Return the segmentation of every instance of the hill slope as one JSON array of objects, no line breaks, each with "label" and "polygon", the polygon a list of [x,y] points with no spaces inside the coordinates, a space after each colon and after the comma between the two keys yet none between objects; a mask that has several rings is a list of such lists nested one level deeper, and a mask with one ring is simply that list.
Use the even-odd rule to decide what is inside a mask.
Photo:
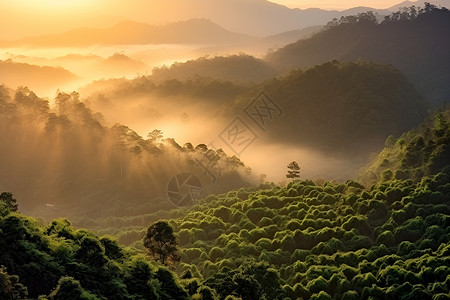
[{"label": "hill slope", "polygon": [[150,263],[144,255],[138,255],[134,252],[123,248],[114,240],[108,237],[98,237],[88,231],[73,228],[66,219],[55,220],[49,224],[43,224],[41,220],[37,220],[12,211],[4,210],[0,201],[0,261],[0,298],[5,299],[64,299],[68,300],[83,299],[188,299],[188,294],[176,275],[164,267]]},{"label": "hill slope", "polygon": [[[98,221],[97,230],[116,234],[123,243],[139,245],[147,223],[162,218],[168,219],[170,224],[174,227],[183,250],[181,264],[177,271],[181,273],[188,270],[207,285],[215,289],[222,300],[230,294],[243,299],[260,299],[264,297],[272,299],[359,299],[448,299],[450,281],[450,166],[448,161],[441,166],[439,173],[433,172],[415,182],[409,179],[387,179],[380,181],[369,189],[357,182],[350,180],[345,183],[326,182],[321,184],[308,180],[291,182],[285,188],[267,184],[251,189],[244,189],[206,198],[202,204],[189,209],[125,219],[121,218]],[[268,277],[252,276],[245,281],[242,277],[242,266],[251,265],[259,267],[261,263],[272,266],[271,272],[263,271]],[[431,145],[433,152],[450,144],[447,129],[443,143]],[[282,278],[281,286],[267,282],[278,276]],[[241,288],[244,283],[248,290]]]},{"label": "hill slope", "polygon": [[440,105],[450,94],[449,82],[450,66],[450,60],[448,54],[450,50],[450,12],[445,9],[440,9],[428,6],[420,14],[414,9],[395,13],[389,18],[378,24],[374,15],[368,14],[344,18],[331,22],[327,29],[306,40],[302,40],[284,47],[278,51],[268,55],[266,59],[276,66],[286,69],[311,66],[335,59],[346,61],[352,61],[360,59],[382,63],[392,64],[408,77],[423,95],[434,105]]},{"label": "hill slope", "polygon": [[376,147],[381,147],[386,137],[390,134],[399,134],[406,130],[415,126],[424,118],[425,105],[423,100],[414,88],[400,72],[391,66],[360,62],[356,63],[341,63],[334,61],[305,70],[295,70],[287,75],[268,80],[257,86],[255,90],[237,97],[233,103],[224,106],[224,113],[235,114],[244,110],[261,90],[265,92],[284,111],[281,117],[266,121],[271,123],[267,127],[267,136],[271,141],[308,146],[336,155],[351,156],[363,156]]},{"label": "hill slope", "polygon": [[29,86],[30,88],[37,89],[40,91],[54,91],[58,88],[62,88],[63,86],[78,79],[76,75],[65,69],[58,67],[40,66],[24,63],[19,63],[11,60],[1,61],[0,59],[0,84],[4,84],[15,88],[21,86]]},{"label": "hill slope", "polygon": [[438,110],[425,121],[419,128],[407,132],[396,138],[392,135],[387,138],[386,142],[386,146],[376,158],[362,173],[362,180],[371,183],[378,180],[401,179],[411,179],[415,181],[419,181],[423,175],[435,174],[450,164],[450,109],[448,106]]}]

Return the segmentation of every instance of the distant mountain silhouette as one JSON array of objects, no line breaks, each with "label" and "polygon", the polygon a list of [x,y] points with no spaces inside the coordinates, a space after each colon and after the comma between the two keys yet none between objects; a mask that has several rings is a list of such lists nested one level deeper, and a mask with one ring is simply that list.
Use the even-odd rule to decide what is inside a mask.
[{"label": "distant mountain silhouette", "polygon": [[13,88],[20,86],[27,86],[40,91],[47,89],[55,90],[62,85],[69,83],[69,82],[77,79],[77,76],[65,69],[61,68],[45,66],[44,67],[23,63],[18,63],[11,60],[1,61],[0,59],[0,85],[3,84]]},{"label": "distant mountain silhouette", "polygon": [[450,11],[445,9],[429,8],[429,11],[414,17],[408,16],[408,13],[400,12],[393,14],[391,19],[378,24],[368,14],[357,21],[358,17],[345,19],[308,39],[298,41],[268,55],[265,59],[282,71],[298,67],[309,67],[335,59],[345,61],[352,61],[360,59],[383,63],[392,64],[405,74],[432,105],[439,105],[450,97],[450,55]]},{"label": "distant mountain silhouette", "polygon": [[102,70],[109,70],[114,73],[122,72],[126,73],[135,72],[135,73],[149,71],[149,67],[145,64],[132,59],[124,54],[116,53],[111,56],[103,60],[97,64],[97,67]]},{"label": "distant mountain silhouette", "polygon": [[168,24],[161,26],[157,26],[131,21],[125,21],[108,28],[103,29],[89,28],[75,29],[63,33],[31,37],[26,38],[15,41],[5,42],[0,43],[0,46],[17,46],[28,45],[42,47],[82,47],[97,44],[107,45],[130,44],[192,44],[213,43],[217,44],[246,41],[253,38],[241,34],[230,32],[206,19],[190,19],[190,20]]},{"label": "distant mountain silhouette", "polygon": [[443,0],[417,1],[408,1],[408,0],[399,3],[393,6],[388,8],[388,10],[392,11],[396,11],[400,9],[405,7],[418,6],[424,6],[424,2],[428,2],[439,7],[450,7],[450,0]]},{"label": "distant mountain silhouette", "polygon": [[[160,0],[145,1],[134,0],[129,0],[129,10],[134,12],[133,19],[149,23],[166,22],[168,21],[173,22],[181,19],[198,18],[206,18],[219,25],[233,32],[238,32],[254,36],[265,36],[277,34],[288,31],[319,25],[323,25],[335,17],[339,18],[343,15],[349,15],[369,10],[375,11],[382,15],[389,14],[389,11],[370,8],[357,8],[346,11],[326,10],[316,8],[304,9],[293,9],[265,0]],[[176,7],[177,9],[171,11],[169,17],[167,14],[167,7]]]},{"label": "distant mountain silhouette", "polygon": [[221,80],[240,81],[260,81],[271,77],[276,74],[274,68],[262,60],[249,55],[241,54],[222,57],[203,57],[182,63],[175,63],[169,67],[162,67],[153,69],[152,79],[159,82],[173,79],[182,80],[192,79],[198,77],[208,77]]},{"label": "distant mountain silhouette", "polygon": [[304,38],[308,38],[319,31],[324,27],[320,25],[316,26],[307,27],[302,29],[292,30],[280,33],[275,35],[271,35],[260,39],[255,44],[259,45],[262,47],[264,46],[266,50],[273,47],[281,47]]}]

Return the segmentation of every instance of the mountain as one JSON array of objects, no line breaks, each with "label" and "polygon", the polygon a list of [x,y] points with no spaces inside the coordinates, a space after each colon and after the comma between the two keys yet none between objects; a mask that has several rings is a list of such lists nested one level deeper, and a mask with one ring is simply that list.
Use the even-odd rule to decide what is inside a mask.
[{"label": "mountain", "polygon": [[377,181],[384,181],[392,179],[402,180],[411,179],[419,182],[424,175],[435,174],[441,171],[450,164],[450,107],[446,106],[438,109],[425,120],[420,126],[397,137],[390,135],[386,140],[386,146],[376,158],[362,171],[361,180],[369,184],[372,184]]},{"label": "mountain", "polygon": [[273,35],[268,36],[260,39],[256,44],[265,50],[272,48],[278,48],[297,41],[302,39],[309,38],[309,37],[323,29],[323,25],[318,25],[316,26],[306,27],[306,28],[288,31]]},{"label": "mountain", "polygon": [[269,64],[262,60],[256,58],[250,55],[241,54],[237,55],[210,57],[204,57],[192,60],[182,63],[175,63],[168,67],[155,68],[152,73],[152,79],[159,81],[163,81],[172,79],[185,80],[195,78],[196,76],[209,77],[216,79],[234,81],[260,81],[271,77],[276,74],[274,68]]},{"label": "mountain", "polygon": [[128,74],[133,73],[135,74],[149,71],[150,68],[145,64],[141,62],[134,60],[127,56],[119,53],[116,53],[99,62],[94,66],[94,70],[101,70],[105,75],[108,74],[112,75],[115,74]]},{"label": "mountain", "polygon": [[418,14],[414,9],[395,13],[379,24],[373,14],[363,14],[353,17],[346,17],[329,24],[328,28],[307,39],[298,41],[268,55],[265,59],[281,69],[288,70],[294,67],[309,67],[335,59],[345,61],[353,61],[360,59],[393,65],[406,75],[416,87],[426,98],[432,106],[436,106],[447,100],[450,95],[449,75],[450,71],[450,59],[448,55],[450,51],[450,11],[429,6]]},{"label": "mountain", "polygon": [[423,5],[423,2],[417,1],[404,1],[388,8],[388,10],[393,11],[393,12],[397,11],[402,8],[406,7],[410,7],[414,5],[418,6],[419,5]]},{"label": "mountain", "polygon": [[0,61],[0,84],[2,84],[13,87],[23,86],[27,86],[40,91],[46,90],[44,91],[50,90],[54,91],[58,88],[60,88],[73,81],[78,79],[76,75],[65,69],[58,67],[40,66],[24,63],[18,63],[9,59],[4,61]]},{"label": "mountain", "polygon": [[[138,74],[143,74],[148,73],[152,70],[149,66],[142,62],[125,55],[117,52],[107,57],[96,55],[68,54],[63,56],[52,58],[37,57],[22,55],[17,55],[9,54],[7,58],[16,63],[23,63],[41,67],[52,67],[60,70],[62,69],[69,70],[78,76],[77,86],[75,84],[64,89],[69,90],[86,83],[100,78],[123,77],[134,77]],[[20,85],[28,86],[35,91],[40,91],[32,78],[27,83],[23,77]],[[8,85],[8,78],[5,78],[5,84]],[[56,78],[53,82],[59,82]],[[51,85],[50,80],[47,85]],[[16,86],[12,84],[10,86]]]},{"label": "mountain", "polygon": [[[299,69],[292,71],[286,75],[264,81],[248,92],[240,95],[231,103],[224,104],[222,112],[231,116],[243,111],[257,116],[253,101],[260,92],[264,91],[282,112],[280,116],[275,117],[277,111],[274,105],[269,103],[272,117],[265,117],[263,122],[269,122],[265,135],[271,143],[275,141],[285,144],[308,146],[314,149],[321,150],[331,155],[349,158],[364,157],[373,149],[381,148],[388,134],[399,134],[416,125],[424,118],[425,102],[412,85],[399,71],[391,66],[371,63],[343,63],[333,61],[304,70]],[[259,114],[268,114],[270,110],[259,107]]]},{"label": "mountain", "polygon": [[250,37],[242,34],[234,33],[228,31],[206,19],[190,19],[190,20],[173,23],[161,26],[157,26],[131,21],[125,21],[105,29],[87,28],[71,30],[63,33],[25,38],[17,41],[3,42],[3,45],[8,47],[25,45],[39,47],[83,47],[96,44],[107,45],[136,44],[194,44],[213,43],[217,44],[242,42],[251,39]]},{"label": "mountain", "polygon": [[[54,33],[56,23],[61,32],[83,27],[107,26],[126,20],[131,20],[143,23],[161,25],[193,19],[205,18],[232,32],[238,32],[246,35],[262,37],[305,28],[311,26],[324,25],[331,19],[360,12],[362,8],[358,8],[347,11],[327,10],[314,8],[308,9],[293,9],[264,0],[155,0],[149,1],[131,0],[125,5],[119,1],[98,0],[108,7],[108,14],[104,10],[92,11],[94,10],[84,11],[81,17],[78,13],[76,17],[68,12],[58,11],[31,15],[29,19],[21,18],[11,18],[18,12],[12,11],[10,6],[0,4],[4,17],[0,21],[0,30],[1,36],[8,40],[14,39],[10,28],[16,28],[21,39],[25,33],[33,32],[33,36],[45,34]],[[389,14],[384,10],[378,10],[371,8],[366,8],[382,15]],[[39,28],[31,24],[40,24]]]},{"label": "mountain", "polygon": [[386,9],[393,12],[397,11],[402,8],[414,6],[419,7],[419,6],[423,7],[425,2],[435,5],[439,7],[450,7],[450,0],[438,0],[422,1],[418,0],[420,1],[404,1],[397,4],[393,6]]},{"label": "mountain", "polygon": [[[304,28],[312,26],[324,25],[331,19],[340,17],[347,14],[352,14],[355,12],[341,12],[336,10],[330,11],[315,8],[307,9],[293,9],[264,0],[157,0],[144,2],[137,0],[132,0],[130,3],[126,13],[129,15],[133,15],[133,19],[143,22],[173,22],[181,19],[194,18],[206,18],[219,25],[231,31],[243,33],[249,35],[261,37]],[[167,7],[176,7],[176,10],[172,10],[167,14]],[[370,9],[378,12],[382,15],[386,13],[384,10],[379,10]]]}]

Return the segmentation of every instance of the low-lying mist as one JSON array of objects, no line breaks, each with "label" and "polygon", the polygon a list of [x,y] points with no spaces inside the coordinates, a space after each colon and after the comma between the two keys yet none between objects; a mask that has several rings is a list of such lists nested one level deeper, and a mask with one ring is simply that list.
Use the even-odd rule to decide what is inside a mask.
[{"label": "low-lying mist", "polygon": [[[222,193],[229,190],[256,184],[257,180],[239,159],[228,156],[223,152],[210,150],[206,146],[180,145],[173,139],[165,139],[158,131],[148,137],[142,137],[127,126],[116,123],[110,126],[106,125],[102,115],[93,111],[82,102],[77,93],[67,94],[60,92],[54,100],[55,105],[50,107],[48,101],[40,98],[27,88],[21,88],[14,91],[0,86],[0,174],[0,189],[12,192],[21,200],[21,211],[45,217],[85,215],[91,217],[112,215],[121,216],[138,214],[177,207],[178,203],[168,200],[168,182],[179,173],[190,173],[198,178],[201,191],[197,196],[205,196],[209,193]],[[211,170],[216,170],[215,179],[210,176]]]},{"label": "low-lying mist", "polygon": [[[260,129],[244,114],[222,114],[221,110],[224,106],[231,105],[240,92],[246,90],[248,86],[234,86],[236,92],[225,96],[218,96],[222,88],[215,90],[216,94],[209,97],[199,95],[186,97],[187,93],[176,93],[186,82],[172,81],[172,87],[163,85],[153,85],[149,87],[148,79],[142,78],[141,85],[120,80],[114,80],[98,82],[81,90],[83,95],[88,95],[87,100],[91,107],[96,110],[101,111],[109,122],[116,122],[127,124],[144,137],[155,128],[161,130],[165,136],[173,138],[180,143],[206,144],[210,149],[223,149],[228,155],[236,155],[250,167],[254,174],[258,175],[261,181],[270,181],[282,184],[287,183],[286,174],[288,163],[295,160],[302,166],[301,177],[306,178],[334,180],[344,181],[353,177],[358,173],[358,169],[367,163],[368,156],[359,157],[350,159],[312,147],[306,143],[302,145],[298,143],[287,143],[270,138],[275,133],[270,128],[265,132]],[[232,143],[228,136],[233,133],[236,117],[244,123],[255,136],[244,150],[238,143]],[[197,90],[208,89],[208,85],[215,81],[203,81],[196,86]],[[371,151],[378,151],[378,147],[373,147]]]}]

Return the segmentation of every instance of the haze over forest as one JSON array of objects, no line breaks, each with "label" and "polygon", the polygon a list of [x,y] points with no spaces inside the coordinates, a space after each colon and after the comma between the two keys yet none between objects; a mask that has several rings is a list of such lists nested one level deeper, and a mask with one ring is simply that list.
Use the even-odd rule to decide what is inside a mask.
[{"label": "haze over forest", "polygon": [[[288,0],[151,0],[39,1],[5,0],[0,7],[0,299],[150,299],[448,299],[450,282],[449,254],[450,244],[450,107],[450,0],[389,2],[348,7],[350,1],[305,7]],[[162,228],[172,241],[155,255],[149,234]]]}]

